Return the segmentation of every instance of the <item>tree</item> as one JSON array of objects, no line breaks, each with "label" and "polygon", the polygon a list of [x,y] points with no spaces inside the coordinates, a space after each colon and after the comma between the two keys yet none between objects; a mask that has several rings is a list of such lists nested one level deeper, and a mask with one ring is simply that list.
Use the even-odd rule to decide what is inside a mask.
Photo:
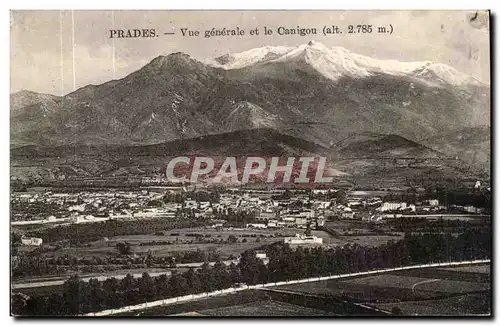
[{"label": "tree", "polygon": [[156,278],[155,279],[155,284],[156,290],[159,296],[163,298],[164,297],[168,296],[169,289],[168,288],[169,283],[167,282],[169,281],[167,275],[165,274],[163,274]]},{"label": "tree", "polygon": [[232,262],[229,266],[229,276],[232,283],[232,284],[241,283],[241,274],[239,268],[233,263]]},{"label": "tree", "polygon": [[134,278],[132,274],[129,273],[120,282],[120,288],[121,292],[125,293],[128,299],[133,300],[131,301],[137,300],[135,299],[139,297],[139,295],[136,290],[138,281]]},{"label": "tree", "polygon": [[78,275],[74,275],[67,280],[64,284],[64,301],[67,308],[69,314],[75,315],[81,313],[81,308],[83,301],[85,291],[84,290],[86,283],[81,280]]},{"label": "tree", "polygon": [[310,223],[311,222],[307,223],[305,234],[306,236],[310,236],[312,235],[311,226],[310,228]]},{"label": "tree", "polygon": [[147,203],[147,206],[150,207],[162,207],[163,205],[163,201],[159,199],[154,199],[156,200],[152,200]]},{"label": "tree", "polygon": [[242,253],[239,265],[241,272],[242,281],[247,284],[257,284],[259,279],[260,269],[260,264],[262,264],[261,260],[257,258],[254,250],[249,250]]},{"label": "tree", "polygon": [[393,307],[391,311],[393,315],[403,315],[402,311],[399,307],[395,306],[396,307]]},{"label": "tree", "polygon": [[215,290],[216,284],[213,271],[209,264],[206,262],[199,268],[198,273],[200,280],[203,280],[201,286],[203,292],[210,292],[214,290]]},{"label": "tree", "polygon": [[93,278],[89,280],[89,290],[90,294],[89,299],[89,306],[91,311],[96,312],[102,310],[104,307],[104,292],[102,286],[102,282],[99,282],[97,279]]},{"label": "tree", "polygon": [[201,280],[198,275],[192,267],[190,267],[188,271],[184,273],[184,277],[186,280],[187,285],[189,293],[197,293],[201,292]]},{"label": "tree", "polygon": [[140,298],[144,298],[147,300],[153,299],[155,297],[156,293],[156,288],[153,280],[150,275],[146,272],[143,272],[142,277],[138,280],[139,296]]},{"label": "tree", "polygon": [[336,196],[337,203],[340,204],[344,205],[347,204],[347,196],[346,192],[342,189],[340,189],[336,192],[335,196]]},{"label": "tree", "polygon": [[169,280],[169,286],[168,286],[170,291],[169,293],[169,297],[174,297],[185,294],[188,287],[184,274],[180,274],[175,270],[173,270],[171,276]]},{"label": "tree", "polygon": [[11,310],[12,314],[16,315],[20,315],[24,313],[26,310],[27,302],[29,298],[29,297],[23,294],[19,293],[15,293],[11,295]]},{"label": "tree", "polygon": [[21,235],[17,233],[13,232],[11,232],[11,256],[14,256],[18,254],[18,251],[16,246],[20,244],[21,242]]},{"label": "tree", "polygon": [[219,261],[218,261],[214,264],[213,269],[213,274],[215,281],[215,285],[216,289],[221,289],[228,288],[232,284],[230,276],[228,272],[225,264]]},{"label": "tree", "polygon": [[125,243],[119,242],[121,243],[117,243],[116,246],[117,249],[121,256],[122,255],[130,255],[131,253],[131,248],[130,244],[126,243]]},{"label": "tree", "polygon": [[282,197],[283,200],[289,200],[291,198],[292,194],[290,190],[288,189],[286,189],[283,194]]}]

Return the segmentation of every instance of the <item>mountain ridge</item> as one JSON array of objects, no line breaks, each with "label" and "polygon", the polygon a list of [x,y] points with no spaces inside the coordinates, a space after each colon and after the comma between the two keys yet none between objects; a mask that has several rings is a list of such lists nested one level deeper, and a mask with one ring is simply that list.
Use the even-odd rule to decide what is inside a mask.
[{"label": "mountain ridge", "polygon": [[151,145],[125,146],[92,145],[86,146],[67,145],[56,147],[47,147],[27,146],[11,150],[11,159],[15,167],[12,171],[14,179],[21,182],[40,179],[56,181],[61,180],[77,180],[112,177],[128,170],[127,177],[132,179],[149,176],[159,176],[162,168],[172,158],[178,156],[209,156],[220,164],[226,157],[231,156],[242,162],[249,156],[290,158],[303,156],[316,157],[326,157],[329,171],[337,178],[345,178],[359,182],[375,182],[404,183],[410,180],[447,178],[454,175],[459,178],[477,177],[458,161],[397,135],[384,135],[363,133],[352,135],[333,146],[326,147],[291,136],[282,134],[272,128],[260,128],[251,130],[240,130],[232,132],[173,141]]},{"label": "mountain ridge", "polygon": [[[328,48],[321,43],[312,41],[307,44],[300,45],[296,47],[268,46],[260,48],[256,48],[238,53],[226,54],[222,56],[206,60],[205,63],[212,66],[228,70],[239,69],[250,66],[267,62],[276,62],[289,59],[298,55],[313,56],[312,52],[317,52],[326,57],[333,62],[338,61],[342,63],[344,70],[357,73],[359,77],[365,77],[372,73],[382,72],[418,77],[422,80],[429,81],[425,74],[435,74],[437,78],[455,86],[462,86],[470,83],[478,86],[487,84],[480,81],[473,77],[467,75],[448,65],[441,63],[433,63],[429,61],[405,62],[394,60],[384,60],[371,58],[367,56],[354,53],[342,47]],[[334,80],[337,78],[335,74],[327,73],[325,75]],[[310,61],[317,61],[317,59],[310,59]]]},{"label": "mountain ridge", "polygon": [[[489,88],[485,85],[468,84],[458,87],[445,83],[427,70],[421,69],[417,74],[426,74],[425,79],[406,74],[395,74],[377,61],[359,57],[338,47],[335,51],[318,44],[306,44],[299,47],[261,50],[255,50],[255,55],[265,61],[235,69],[225,69],[205,64],[183,53],[176,52],[165,56],[158,56],[136,71],[118,80],[112,80],[100,85],[88,85],[62,97],[49,98],[37,103],[38,96],[23,96],[35,99],[28,106],[11,108],[11,147],[29,145],[56,146],[74,144],[129,146],[154,144],[252,128],[270,127],[281,133],[326,146],[342,139],[354,132],[371,132],[379,134],[394,134],[413,141],[489,124]],[[463,148],[456,148],[455,152],[460,153]],[[337,53],[337,59],[333,58],[331,53]],[[348,62],[341,62],[342,55]],[[484,151],[484,145],[476,150]]]}]

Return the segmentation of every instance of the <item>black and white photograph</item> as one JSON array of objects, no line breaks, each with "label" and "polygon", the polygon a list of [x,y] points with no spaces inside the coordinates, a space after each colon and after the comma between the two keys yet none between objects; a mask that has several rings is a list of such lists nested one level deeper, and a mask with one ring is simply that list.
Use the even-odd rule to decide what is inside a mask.
[{"label": "black and white photograph", "polygon": [[450,317],[488,318],[492,317],[492,125],[490,14],[489,10],[20,10],[10,10],[9,91],[10,316],[17,317],[196,317]]}]

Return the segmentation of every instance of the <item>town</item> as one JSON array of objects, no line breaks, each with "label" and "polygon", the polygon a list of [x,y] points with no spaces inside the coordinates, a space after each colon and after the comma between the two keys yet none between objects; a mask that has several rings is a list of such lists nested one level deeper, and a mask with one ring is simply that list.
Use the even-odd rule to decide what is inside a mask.
[{"label": "town", "polygon": [[[235,188],[197,189],[193,185],[188,189],[184,186],[180,187],[148,187],[135,191],[108,190],[104,191],[55,192],[51,191],[13,193],[11,198],[12,206],[12,227],[42,226],[46,227],[73,224],[104,222],[110,220],[118,220],[125,221],[147,219],[189,219],[201,221],[208,227],[220,229],[234,228],[257,229],[324,229],[327,221],[343,220],[370,223],[381,223],[397,219],[412,218],[424,218],[429,221],[443,219],[452,220],[461,219],[468,220],[489,217],[488,206],[480,203],[475,206],[471,203],[466,204],[444,203],[437,199],[423,194],[421,200],[414,192],[412,197],[388,191],[355,191],[347,192],[341,189],[276,189],[266,190]],[[297,235],[297,239],[286,239],[287,243],[303,244],[309,241],[321,243],[321,239],[306,239]],[[37,246],[43,243],[44,239],[25,239],[22,243]],[[481,197],[480,184],[476,184],[475,189]],[[407,201],[393,200],[405,196]]]}]

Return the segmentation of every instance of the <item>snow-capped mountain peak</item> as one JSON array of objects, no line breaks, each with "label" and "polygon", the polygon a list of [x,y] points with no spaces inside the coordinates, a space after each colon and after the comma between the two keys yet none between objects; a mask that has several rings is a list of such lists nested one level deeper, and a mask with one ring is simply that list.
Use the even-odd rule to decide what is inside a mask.
[{"label": "snow-capped mountain peak", "polygon": [[345,75],[356,77],[365,77],[369,75],[369,71],[365,67],[360,67],[350,54],[350,52],[343,48],[336,48],[330,49],[321,43],[312,41],[307,44],[299,46],[293,50],[274,60],[275,62],[293,60],[303,60],[327,78],[335,80]]},{"label": "snow-capped mountain peak", "polygon": [[452,67],[445,64],[439,63],[430,63],[426,65],[415,71],[415,76],[426,79],[430,80],[435,79],[439,79],[449,84],[456,85],[464,85],[468,84],[479,85],[482,84],[477,80],[468,75],[458,71]]},{"label": "snow-capped mountain peak", "polygon": [[266,47],[256,48],[246,51],[239,53],[232,54],[228,54],[212,59],[208,60],[207,64],[225,69],[237,69],[242,68],[261,62],[263,62],[277,58],[281,56],[294,49],[293,47],[277,46],[264,46]]},{"label": "snow-capped mountain peak", "polygon": [[381,60],[354,53],[342,47],[334,47],[330,48],[319,42],[312,41],[295,47],[279,47],[269,46],[253,49],[239,53],[225,55],[208,61],[209,65],[229,70],[277,62],[292,62],[297,61],[304,62],[329,79],[336,80],[343,76],[348,76],[356,78],[361,78],[380,73],[392,75],[413,77],[418,80],[438,86],[444,83],[456,86],[481,85],[481,82],[470,76],[458,71],[454,68],[444,64],[427,61],[405,62],[394,60]]}]

